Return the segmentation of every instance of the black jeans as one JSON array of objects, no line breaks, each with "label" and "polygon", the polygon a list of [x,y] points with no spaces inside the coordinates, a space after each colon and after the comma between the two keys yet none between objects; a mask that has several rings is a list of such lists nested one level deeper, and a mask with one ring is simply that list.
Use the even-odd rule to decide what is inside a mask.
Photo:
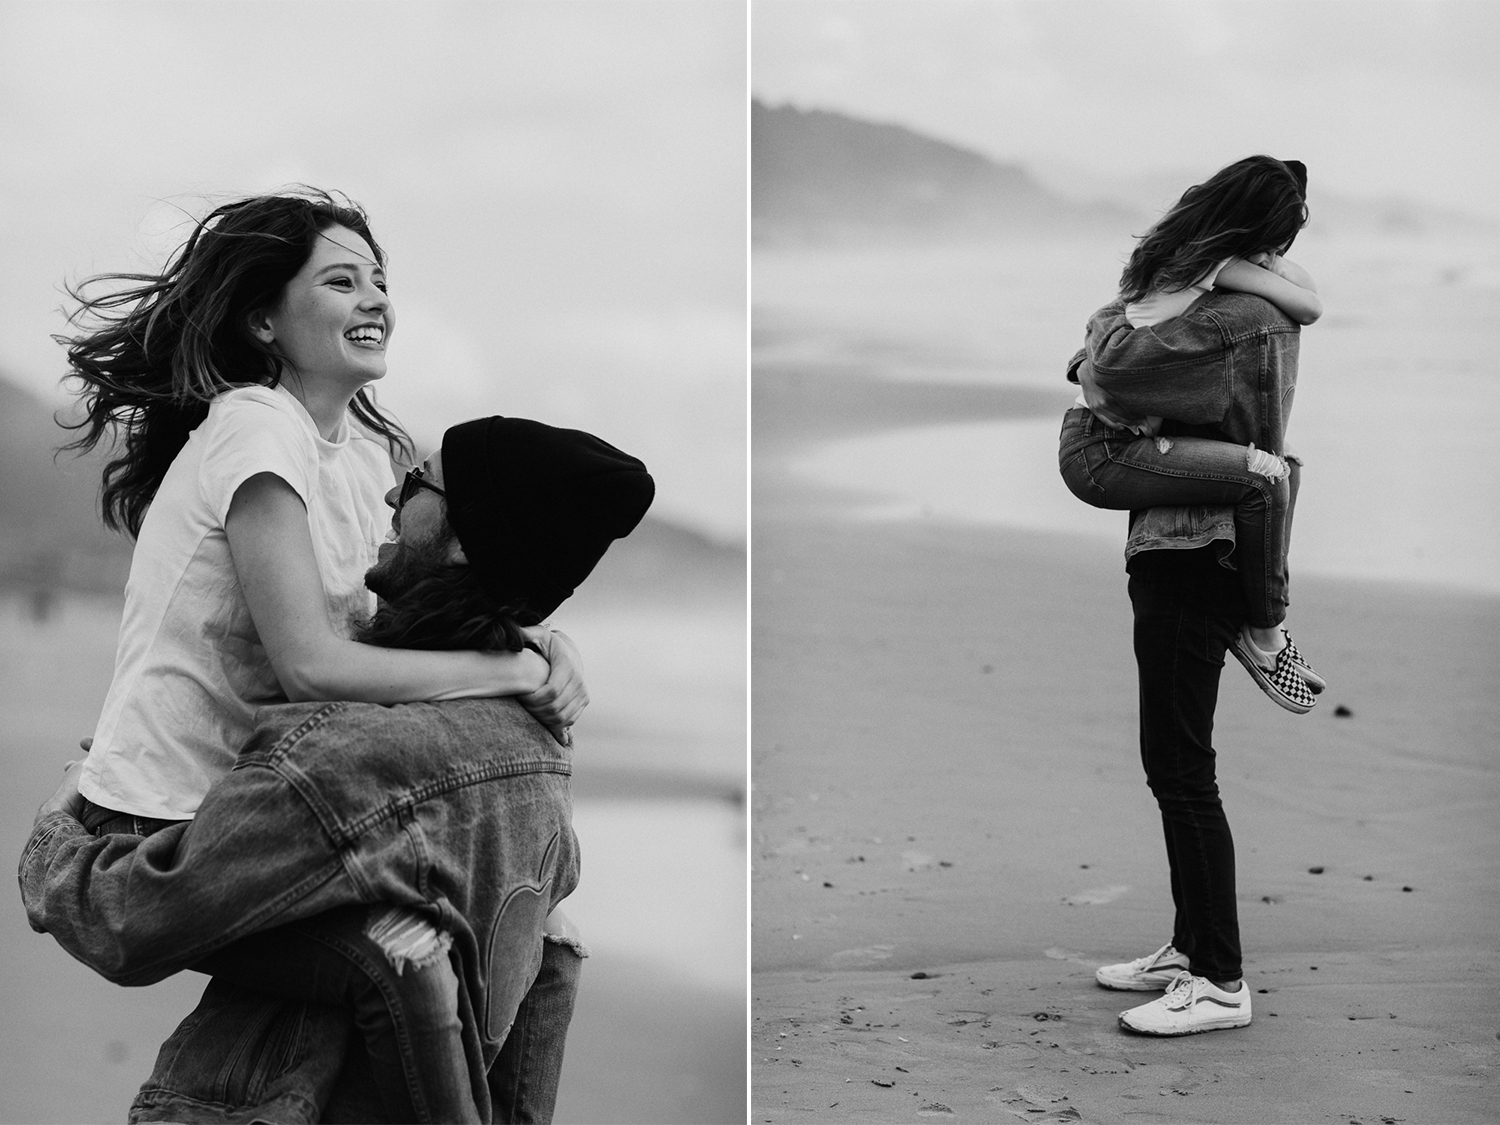
[{"label": "black jeans", "polygon": [[[1244,617],[1203,599],[1183,596],[1180,588],[1132,576],[1128,586],[1134,612],[1134,646],[1139,672],[1141,753],[1148,783],[1161,809],[1175,910],[1173,945],[1189,958],[1193,974],[1221,982],[1240,978],[1242,969],[1236,901],[1234,846],[1217,787],[1212,732],[1219,680],[1227,648],[1232,642]],[[1153,554],[1186,555],[1200,552],[1149,552]]]}]

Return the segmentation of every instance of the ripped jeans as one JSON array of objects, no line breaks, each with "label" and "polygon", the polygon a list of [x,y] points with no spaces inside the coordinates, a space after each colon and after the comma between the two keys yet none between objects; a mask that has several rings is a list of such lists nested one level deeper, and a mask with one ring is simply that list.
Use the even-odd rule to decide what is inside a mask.
[{"label": "ripped jeans", "polygon": [[[458,979],[449,959],[448,944],[427,920],[412,912],[384,906],[350,906],[246,937],[198,962],[193,968],[259,993],[289,999],[340,1005],[351,1012],[371,1067],[371,1077],[388,1121],[478,1123],[464,1049],[458,1003]],[[402,944],[424,946],[411,961],[400,956]],[[391,934],[390,918],[411,924],[406,934]]]},{"label": "ripped jeans", "polygon": [[[411,911],[393,907],[360,905],[340,908],[243,938],[194,964],[194,970],[266,996],[342,1006],[351,1012],[370,1063],[370,1078],[389,1122],[479,1122],[466,1060],[458,1004],[458,979],[448,956],[450,942],[425,919]],[[146,836],[174,822],[133,817],[86,802],[82,822],[95,835],[120,832]]]},{"label": "ripped jeans", "polygon": [[[481,1120],[545,1121],[558,1074],[581,948],[544,939],[546,918],[577,885],[580,859],[571,821],[571,753],[514,700],[504,698],[393,706],[340,702],[266,705],[257,712],[255,732],[231,771],[213,784],[191,822],[151,826],[123,816],[123,830],[96,836],[65,810],[44,815],[34,824],[17,872],[29,923],[101,975],[119,984],[146,985],[201,962],[246,936],[356,905],[397,904],[416,909],[450,937],[470,1089]],[[371,1067],[345,1008],[261,996],[220,980],[166,1046],[131,1109],[131,1121],[381,1121],[382,1105],[344,1099],[375,1083],[343,1083],[343,1065]]]},{"label": "ripped jeans", "polygon": [[1288,604],[1287,554],[1292,508],[1290,469],[1284,457],[1223,441],[1191,436],[1140,437],[1129,431],[1113,430],[1084,407],[1074,407],[1064,416],[1059,453],[1060,472],[1073,495],[1098,508],[1132,510],[1161,506],[1232,505],[1235,510],[1236,549],[1233,556],[1243,589],[1249,625],[1265,629],[1283,622]]}]

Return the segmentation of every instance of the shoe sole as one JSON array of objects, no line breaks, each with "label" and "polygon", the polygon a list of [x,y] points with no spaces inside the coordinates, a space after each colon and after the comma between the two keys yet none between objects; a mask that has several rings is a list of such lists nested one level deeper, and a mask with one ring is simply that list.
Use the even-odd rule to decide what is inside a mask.
[{"label": "shoe sole", "polygon": [[1284,695],[1267,677],[1263,668],[1241,649],[1241,640],[1237,638],[1234,644],[1230,646],[1230,650],[1236,658],[1246,669],[1261,689],[1274,703],[1295,714],[1306,714],[1313,710],[1312,706],[1304,706]]},{"label": "shoe sole", "polygon": [[[1322,694],[1328,686],[1326,680],[1301,658],[1300,652],[1296,652],[1293,658],[1294,667],[1303,679],[1309,691],[1315,696]],[[1288,643],[1292,644],[1290,634],[1287,634]]]},{"label": "shoe sole", "polygon": [[1249,1026],[1252,1021],[1249,1017],[1242,1020],[1235,1018],[1229,1021],[1208,1021],[1193,1027],[1179,1030],[1149,1030],[1135,1027],[1129,1024],[1122,1013],[1117,1019],[1120,1028],[1132,1034],[1162,1038],[1183,1036],[1216,1030],[1227,1030]]},{"label": "shoe sole", "polygon": [[1327,682],[1307,664],[1302,661],[1294,661],[1294,666],[1302,677],[1310,692],[1315,696],[1323,693],[1327,687]]},{"label": "shoe sole", "polygon": [[1100,986],[1110,990],[1125,991],[1165,991],[1176,976],[1175,971],[1172,976],[1158,983],[1147,982],[1136,979],[1122,978],[1107,978],[1096,971],[1096,981]]}]

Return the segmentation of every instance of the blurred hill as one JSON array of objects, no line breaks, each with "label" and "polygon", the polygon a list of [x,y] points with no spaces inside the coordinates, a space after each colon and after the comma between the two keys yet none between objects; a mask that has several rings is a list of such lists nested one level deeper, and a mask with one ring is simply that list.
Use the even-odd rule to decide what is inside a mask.
[{"label": "blurred hill", "polygon": [[[1207,178],[1215,168],[1164,169],[1123,177],[1073,161],[1046,161],[1034,168],[997,160],[900,125],[875,123],[837,112],[767,104],[755,98],[752,103],[752,232],[757,245],[841,244],[993,236],[1039,236],[1096,232],[1141,234],[1193,184]],[[1314,170],[1308,198],[1317,235],[1339,237],[1492,237],[1500,232],[1500,222],[1413,199],[1357,197],[1323,189]]]},{"label": "blurred hill", "polygon": [[[55,450],[72,436],[55,422],[53,408],[0,374],[0,593],[28,594],[38,615],[44,615],[51,599],[64,592],[121,592],[128,572],[132,541],[126,536],[105,531],[99,518],[97,500],[104,457],[99,450],[85,458]],[[631,536],[613,546],[585,587],[593,602],[619,595],[636,599],[678,599],[685,596],[744,597],[746,556],[741,546],[721,543],[692,529],[648,516]]]},{"label": "blurred hill", "polygon": [[52,408],[0,374],[0,592],[26,591],[39,600],[39,613],[48,598],[63,590],[102,592],[121,590],[127,573],[132,543],[127,537],[105,531],[98,515],[96,497],[104,458],[97,453],[81,460],[71,453],[53,455],[72,436],[55,422]]},{"label": "blurred hill", "polygon": [[684,601],[734,599],[744,604],[747,594],[746,550],[740,545],[720,542],[696,530],[648,515],[630,536],[614,543],[574,599],[592,602],[621,597],[642,601],[682,605]]},{"label": "blurred hill", "polygon": [[1019,165],[998,163],[980,153],[935,139],[902,126],[870,122],[839,113],[785,105],[772,107],[757,99],[752,102],[752,232],[758,244],[879,241],[895,238],[1042,235],[1083,228],[1117,229],[1135,219],[1135,213],[1110,202],[1077,203],[1048,190]]}]

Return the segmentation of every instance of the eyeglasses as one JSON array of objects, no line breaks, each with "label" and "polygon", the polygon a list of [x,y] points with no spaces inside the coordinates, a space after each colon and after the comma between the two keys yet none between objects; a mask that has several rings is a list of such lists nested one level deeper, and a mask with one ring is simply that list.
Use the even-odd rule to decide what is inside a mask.
[{"label": "eyeglasses", "polygon": [[426,489],[446,499],[446,492],[426,479],[425,470],[419,466],[408,471],[403,479],[396,506],[398,513],[421,489]]}]

